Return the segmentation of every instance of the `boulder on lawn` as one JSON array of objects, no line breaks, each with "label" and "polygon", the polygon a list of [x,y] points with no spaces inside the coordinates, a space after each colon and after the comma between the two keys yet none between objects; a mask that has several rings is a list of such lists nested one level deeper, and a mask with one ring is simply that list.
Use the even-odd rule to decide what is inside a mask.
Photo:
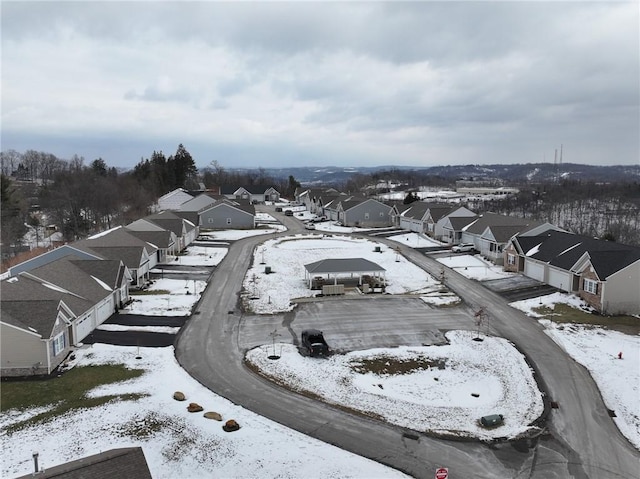
[{"label": "boulder on lawn", "polygon": [[204,417],[208,419],[212,419],[218,421],[222,421],[222,417],[219,413],[210,411],[205,413],[204,412]]},{"label": "boulder on lawn", "polygon": [[195,412],[199,412],[203,411],[203,407],[196,403],[190,403],[188,407],[187,408],[188,412],[194,413]]},{"label": "boulder on lawn", "polygon": [[224,431],[229,432],[236,431],[240,429],[239,425],[235,420],[231,419],[226,422],[222,427]]},{"label": "boulder on lawn", "polygon": [[186,400],[186,398],[185,394],[179,391],[175,391],[173,395],[173,399],[178,401],[182,401]]}]

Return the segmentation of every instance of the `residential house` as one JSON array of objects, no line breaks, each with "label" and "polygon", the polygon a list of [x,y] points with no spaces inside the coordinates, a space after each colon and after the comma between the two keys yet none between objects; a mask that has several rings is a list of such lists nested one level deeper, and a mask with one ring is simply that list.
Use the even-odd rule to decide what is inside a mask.
[{"label": "residential house", "polygon": [[514,235],[534,236],[553,229],[560,230],[552,224],[521,218],[491,213],[484,213],[462,229],[460,243],[472,243],[483,256],[498,265],[502,265],[504,261],[503,249]]},{"label": "residential house", "polygon": [[429,235],[440,241],[454,245],[461,243],[462,232],[467,226],[477,218],[477,214],[465,207],[459,207],[453,206],[447,211],[443,209],[430,209],[427,221],[427,229]]},{"label": "residential house", "polygon": [[555,287],[563,291],[575,293],[602,314],[640,314],[640,297],[638,286],[640,282],[640,248],[573,234],[563,231],[552,230],[535,236],[516,235],[504,249],[505,270],[509,271],[522,272],[527,276]]},{"label": "residential house", "polygon": [[182,188],[178,188],[168,193],[167,193],[159,198],[154,206],[153,210],[156,211],[172,210],[177,209],[184,203],[192,199],[193,195]]},{"label": "residential house", "polygon": [[198,228],[198,223],[194,223],[183,218],[170,211],[164,211],[144,217],[144,219],[172,232],[176,235],[177,243],[177,251],[181,251],[194,241],[199,233]]},{"label": "residential house", "polygon": [[199,213],[199,223],[203,229],[251,229],[255,228],[255,206],[247,201],[240,201],[220,200]]},{"label": "residential house", "polygon": [[420,201],[415,201],[407,204],[395,205],[394,204],[393,211],[398,213],[392,216],[396,218],[397,224],[400,228],[421,234],[426,232],[426,226],[424,221],[430,204]]},{"label": "residential house", "polygon": [[336,190],[332,188],[312,188],[308,189],[302,188],[297,188],[295,194],[295,201],[299,204],[304,205],[309,212],[316,213],[317,203],[317,199],[323,196],[326,197],[335,197],[340,196],[340,193]]},{"label": "residential house", "polygon": [[2,376],[48,375],[60,365],[72,347],[80,344],[83,339],[129,300],[128,291],[129,273],[122,261],[112,260],[78,259],[76,255],[70,254],[24,271],[2,282],[0,293],[0,327]]},{"label": "residential house", "polygon": [[149,272],[157,265],[157,247],[135,236],[121,226],[105,232],[73,243],[73,247],[94,255],[102,259],[121,260],[131,273],[131,286],[142,288],[149,280]]},{"label": "residential house", "polygon": [[157,247],[157,263],[165,263],[169,261],[169,257],[179,254],[178,245],[178,240],[175,233],[145,219],[139,219],[126,226],[126,230],[138,238]]},{"label": "residential house", "polygon": [[44,469],[41,469],[15,479],[84,479],[88,478],[95,479],[127,478],[134,479],[153,479],[151,474],[142,447],[126,447],[106,451],[69,462]]},{"label": "residential house", "polygon": [[276,202],[280,200],[280,194],[273,186],[267,185],[244,185],[240,186],[232,185],[222,185],[220,188],[220,193],[229,199],[236,200],[244,200],[254,204],[268,202]]},{"label": "residential house", "polygon": [[391,217],[390,215],[392,207],[375,199],[350,198],[345,200],[340,200],[336,208],[337,214],[337,218],[344,226],[361,227],[384,227],[391,226]]}]

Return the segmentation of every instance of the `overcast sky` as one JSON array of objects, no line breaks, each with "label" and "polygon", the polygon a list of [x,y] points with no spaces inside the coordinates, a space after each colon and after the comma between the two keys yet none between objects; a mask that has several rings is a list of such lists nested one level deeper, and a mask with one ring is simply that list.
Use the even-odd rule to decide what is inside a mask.
[{"label": "overcast sky", "polygon": [[639,160],[639,63],[639,2],[622,2],[338,2],[26,2],[2,1],[2,149],[46,151],[66,159],[77,153],[90,161],[101,156],[109,166],[131,167],[157,149],[170,156],[182,142],[201,168],[215,160],[225,167],[418,165],[554,162],[554,152],[563,144],[563,162],[594,164],[637,164]]}]

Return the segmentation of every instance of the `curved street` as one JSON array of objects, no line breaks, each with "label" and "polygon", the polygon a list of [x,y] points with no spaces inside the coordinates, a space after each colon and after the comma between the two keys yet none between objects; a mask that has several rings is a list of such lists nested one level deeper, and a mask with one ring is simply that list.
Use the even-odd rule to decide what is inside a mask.
[{"label": "curved street", "polygon": [[[263,236],[248,238],[234,243],[212,277],[192,317],[182,329],[176,342],[176,358],[185,370],[210,390],[267,418],[341,448],[390,466],[418,478],[432,478],[436,467],[447,466],[451,478],[639,478],[640,454],[617,429],[606,408],[596,385],[585,368],[575,362],[545,334],[539,323],[507,305],[506,300],[481,285],[445,268],[445,284],[462,298],[468,309],[468,319],[463,329],[473,328],[473,311],[485,306],[490,315],[490,333],[510,340],[525,354],[537,373],[540,387],[560,407],[548,410],[547,431],[537,439],[488,445],[483,443],[443,440],[350,413],[286,390],[252,373],[244,364],[247,330],[255,318],[242,316],[238,303],[243,278],[252,258],[254,247],[268,239]],[[267,331],[275,325],[290,329],[297,316],[322,314],[322,308],[314,308],[314,303],[300,304],[293,312],[265,318],[261,331]],[[438,278],[443,266],[431,258],[398,243],[388,242],[395,248],[399,247],[405,257]],[[304,232],[299,220],[275,214],[288,229],[282,236]],[[407,307],[407,299],[385,299],[385,305],[397,301]],[[360,308],[368,308],[368,300],[354,302]],[[429,318],[426,314],[420,328],[429,327]],[[262,206],[261,210],[273,214],[273,210]],[[374,238],[377,242],[388,243],[384,238]],[[412,331],[402,331],[410,337]]]}]

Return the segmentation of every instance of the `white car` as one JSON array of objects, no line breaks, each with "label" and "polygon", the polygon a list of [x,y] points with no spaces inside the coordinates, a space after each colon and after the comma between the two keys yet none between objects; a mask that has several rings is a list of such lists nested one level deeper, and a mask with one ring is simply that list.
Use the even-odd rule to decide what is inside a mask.
[{"label": "white car", "polygon": [[462,243],[452,247],[452,252],[458,253],[461,252],[471,252],[475,251],[475,249],[474,244],[468,243]]}]

